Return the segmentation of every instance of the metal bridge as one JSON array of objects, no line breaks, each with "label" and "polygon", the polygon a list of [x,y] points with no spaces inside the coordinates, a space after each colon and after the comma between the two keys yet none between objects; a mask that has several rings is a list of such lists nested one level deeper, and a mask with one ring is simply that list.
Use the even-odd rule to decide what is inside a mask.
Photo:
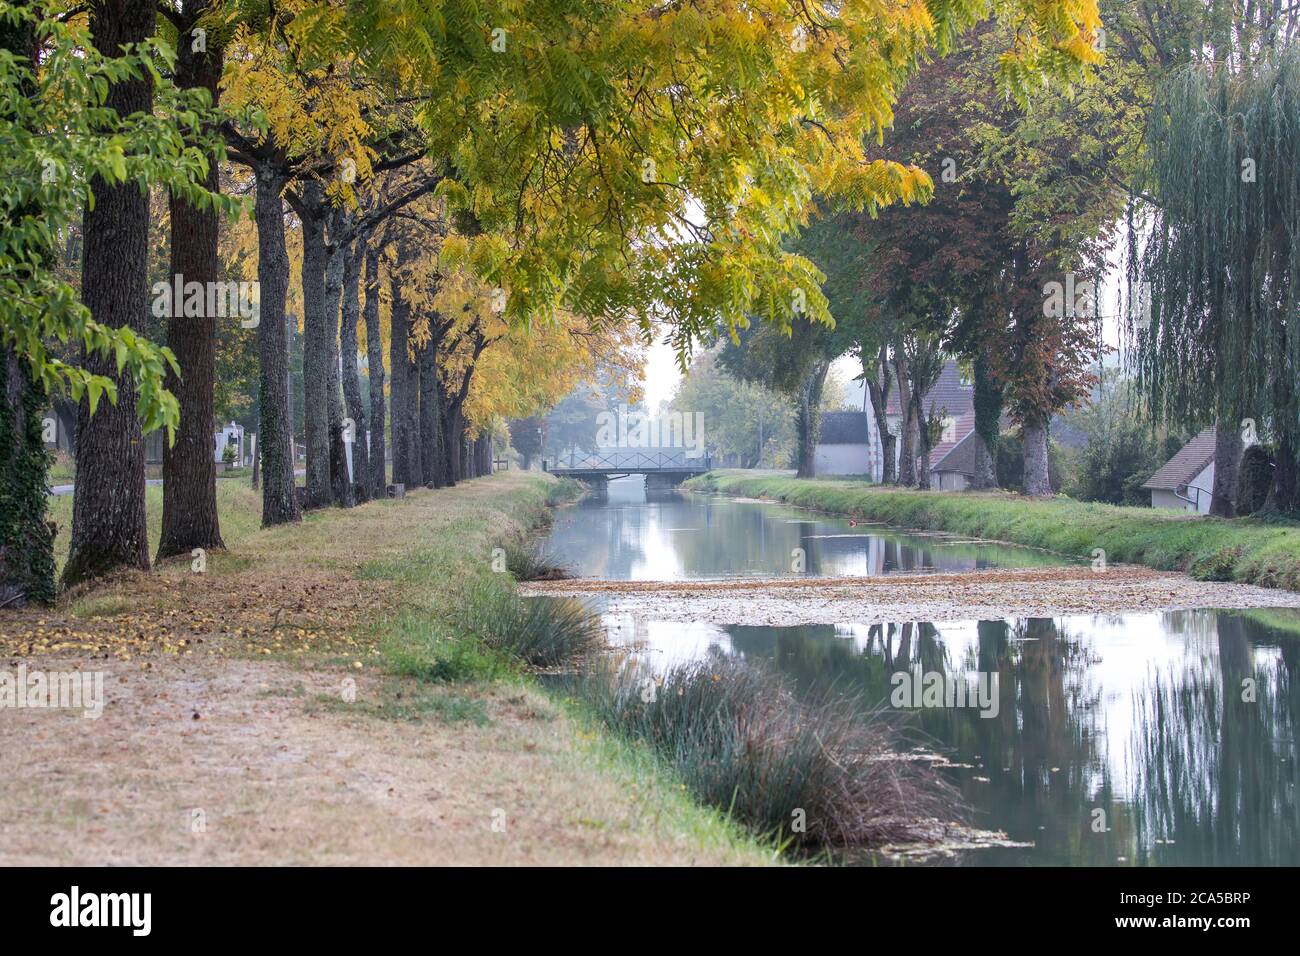
[{"label": "metal bridge", "polygon": [[691,456],[686,449],[611,449],[584,455],[571,454],[554,461],[543,459],[543,469],[554,475],[587,480],[609,480],[635,475],[662,476],[675,482],[710,470],[710,456],[703,454]]}]

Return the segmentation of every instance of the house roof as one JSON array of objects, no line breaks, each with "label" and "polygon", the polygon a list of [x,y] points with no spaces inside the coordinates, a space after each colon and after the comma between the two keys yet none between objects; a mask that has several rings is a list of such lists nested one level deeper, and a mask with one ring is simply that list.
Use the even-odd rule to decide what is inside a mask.
[{"label": "house roof", "polygon": [[[968,412],[974,412],[974,385],[963,385],[958,364],[955,360],[949,359],[945,363],[938,379],[933,387],[925,393],[922,403],[923,412],[927,415],[933,410],[947,415],[959,420]],[[899,391],[896,387],[890,390],[886,411],[887,415],[896,416],[902,413],[899,397]]]},{"label": "house roof", "polygon": [[936,455],[932,452],[931,473],[950,472],[973,477],[976,472],[978,448],[972,413],[964,430],[961,428],[963,423],[959,423],[957,440],[944,446],[938,444],[935,449],[946,448],[941,454]]},{"label": "house roof", "polygon": [[1186,486],[1215,459],[1215,427],[1208,427],[1198,434],[1147,480],[1141,487],[1150,490],[1177,490]]},{"label": "house roof", "polygon": [[973,409],[955,419],[955,425],[952,439],[948,441],[940,440],[933,445],[930,451],[931,471],[936,470],[937,466],[955,447],[963,442],[974,430],[975,415]]},{"label": "house roof", "polygon": [[871,434],[866,413],[853,411],[840,411],[822,413],[818,440],[819,444],[827,445],[842,444],[871,444]]}]

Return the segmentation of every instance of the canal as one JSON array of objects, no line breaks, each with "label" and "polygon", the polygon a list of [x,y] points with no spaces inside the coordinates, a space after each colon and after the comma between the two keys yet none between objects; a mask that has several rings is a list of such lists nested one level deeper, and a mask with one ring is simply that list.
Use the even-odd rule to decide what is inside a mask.
[{"label": "canal", "polygon": [[[611,637],[655,663],[730,654],[773,666],[808,695],[847,694],[865,709],[885,709],[895,715],[913,756],[932,760],[960,791],[972,826],[1005,833],[1013,845],[966,851],[938,859],[968,865],[1300,865],[1297,724],[1300,720],[1300,614],[1293,610],[1203,610],[982,620],[859,622],[796,626],[754,626],[673,622],[645,616],[605,615]],[[771,503],[669,492],[646,499],[639,480],[611,482],[606,498],[587,499],[559,513],[544,547],[580,576],[619,580],[684,580],[746,576],[874,576],[900,572],[957,571],[1072,563],[1058,555],[941,535],[904,533]],[[972,692],[964,707],[925,698],[923,687],[989,690],[986,699]]]}]

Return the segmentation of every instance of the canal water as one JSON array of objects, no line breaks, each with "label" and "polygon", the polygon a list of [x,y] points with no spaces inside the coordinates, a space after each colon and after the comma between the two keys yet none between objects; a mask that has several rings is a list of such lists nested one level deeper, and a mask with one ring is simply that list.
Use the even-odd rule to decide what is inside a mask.
[{"label": "canal water", "polygon": [[[780,627],[716,626],[608,616],[612,636],[658,662],[727,654],[768,663],[810,694],[837,693],[898,714],[915,752],[937,754],[969,808],[968,823],[1004,833],[1019,846],[964,851],[946,861],[969,865],[1300,865],[1300,750],[1300,614],[1293,610],[1207,610],[931,623],[918,621]],[[1065,563],[1065,559],[1030,550],[928,535],[910,535],[762,502],[672,493],[646,501],[637,481],[613,482],[606,500],[586,500],[558,515],[546,550],[581,575],[611,579],[668,580],[791,573],[791,551],[805,549],[807,575],[859,575]],[[899,707],[926,684],[989,689],[987,698],[969,694],[968,706]]]}]

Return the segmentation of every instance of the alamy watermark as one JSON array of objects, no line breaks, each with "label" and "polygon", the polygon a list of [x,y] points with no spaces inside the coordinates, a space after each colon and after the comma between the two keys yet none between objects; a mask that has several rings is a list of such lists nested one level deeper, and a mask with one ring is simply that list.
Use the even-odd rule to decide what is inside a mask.
[{"label": "alamy watermark", "polygon": [[163,281],[154,283],[151,290],[153,295],[152,312],[156,318],[239,318],[242,328],[256,328],[260,323],[260,283],[256,281],[185,281],[183,275],[175,274],[170,283]]},{"label": "alamy watermark", "polygon": [[95,719],[102,715],[104,704],[104,672],[73,671],[63,672],[28,670],[26,663],[20,663],[15,672],[0,668],[0,708],[61,709],[83,710],[83,717]]},{"label": "alamy watermark", "polygon": [[596,417],[597,425],[596,445],[600,447],[639,448],[683,448],[687,458],[701,457],[704,453],[704,412],[692,412],[671,411],[656,417],[620,405],[617,410],[600,412]]},{"label": "alamy watermark", "polygon": [[913,672],[901,671],[893,674],[890,681],[893,688],[890,695],[891,706],[901,709],[924,708],[964,708],[979,709],[981,718],[996,718],[999,712],[999,677],[997,673],[979,672],[972,681],[969,676],[949,679],[939,672]]}]

